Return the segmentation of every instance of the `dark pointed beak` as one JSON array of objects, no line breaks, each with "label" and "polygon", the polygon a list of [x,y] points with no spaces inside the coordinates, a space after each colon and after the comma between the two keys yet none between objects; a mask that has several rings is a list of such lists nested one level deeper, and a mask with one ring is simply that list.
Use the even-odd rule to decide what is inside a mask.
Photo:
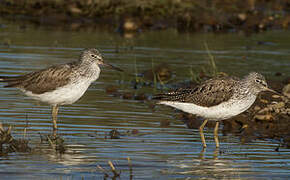
[{"label": "dark pointed beak", "polygon": [[269,91],[279,95],[281,95],[281,94],[274,90],[267,87],[267,88],[264,89],[267,91]]},{"label": "dark pointed beak", "polygon": [[115,70],[122,72],[123,72],[125,71],[121,69],[108,63],[103,62],[103,65]]}]

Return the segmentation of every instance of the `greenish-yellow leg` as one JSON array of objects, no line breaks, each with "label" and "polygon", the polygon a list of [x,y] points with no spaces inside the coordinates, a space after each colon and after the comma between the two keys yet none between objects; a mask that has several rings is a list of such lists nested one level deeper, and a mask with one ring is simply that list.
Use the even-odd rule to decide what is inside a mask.
[{"label": "greenish-yellow leg", "polygon": [[216,148],[219,148],[219,144],[218,135],[219,121],[216,121],[216,123],[214,131],[214,137],[216,145]]},{"label": "greenish-yellow leg", "polygon": [[204,121],[200,127],[199,129],[201,138],[203,145],[204,149],[205,148],[207,147],[205,139],[203,132],[203,129],[206,124],[208,120],[207,119],[205,120]]},{"label": "greenish-yellow leg", "polygon": [[56,135],[57,127],[57,120],[58,110],[58,106],[57,105],[53,105],[52,108],[52,114],[53,128],[53,134]]}]

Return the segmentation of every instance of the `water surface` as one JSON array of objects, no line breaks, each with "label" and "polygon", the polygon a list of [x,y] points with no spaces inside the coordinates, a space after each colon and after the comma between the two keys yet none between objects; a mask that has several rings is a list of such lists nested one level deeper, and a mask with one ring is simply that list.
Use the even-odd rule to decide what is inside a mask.
[{"label": "water surface", "polygon": [[[129,179],[129,170],[127,157],[131,157],[134,179],[169,179],[222,178],[228,179],[279,178],[288,178],[290,171],[290,150],[283,148],[276,152],[277,142],[270,140],[259,140],[249,143],[241,143],[240,138],[231,134],[224,136],[220,133],[221,148],[216,151],[213,136],[213,129],[205,129],[208,147],[205,152],[202,149],[200,137],[197,129],[187,129],[183,122],[174,116],[174,110],[168,107],[158,106],[152,109],[149,102],[124,99],[107,94],[104,89],[110,85],[116,85],[121,92],[132,91],[143,92],[150,94],[156,92],[154,88],[148,87],[144,89],[133,90],[131,81],[134,77],[107,69],[103,69],[100,77],[77,103],[60,107],[58,126],[60,135],[64,138],[68,149],[66,153],[61,156],[49,150],[50,146],[45,147],[38,153],[15,153],[0,157],[0,171],[1,177],[16,179],[99,179],[103,177],[103,173],[95,167],[98,165],[110,169],[106,161],[111,160],[121,172],[121,179]],[[0,75],[17,75],[40,69],[55,64],[65,63],[77,58],[84,47],[96,47],[100,49],[107,61],[131,73],[140,72],[160,63],[166,62],[174,72],[174,81],[179,82],[191,79],[190,68],[198,69],[208,63],[208,54],[205,50],[204,43],[206,42],[214,57],[219,71],[240,76],[244,75],[251,71],[258,71],[262,73],[269,79],[275,79],[274,73],[280,72],[285,76],[289,76],[290,58],[289,44],[290,40],[289,31],[275,31],[256,34],[247,37],[242,34],[214,34],[206,33],[180,34],[174,30],[147,32],[137,34],[131,38],[125,38],[116,33],[102,30],[94,30],[72,31],[27,26],[23,29],[20,25],[4,22],[0,34],[2,42],[0,50]],[[39,134],[47,134],[51,132],[50,107],[32,100],[22,95],[18,90],[0,86],[0,121],[5,125],[13,125],[13,136],[22,137],[24,128],[27,127],[27,137],[31,142],[31,146],[37,146],[40,140]],[[113,129],[117,129],[121,134],[120,139],[109,139],[109,132]],[[170,125],[166,127],[160,126],[163,120],[170,120]],[[137,129],[137,134],[126,133]]]}]

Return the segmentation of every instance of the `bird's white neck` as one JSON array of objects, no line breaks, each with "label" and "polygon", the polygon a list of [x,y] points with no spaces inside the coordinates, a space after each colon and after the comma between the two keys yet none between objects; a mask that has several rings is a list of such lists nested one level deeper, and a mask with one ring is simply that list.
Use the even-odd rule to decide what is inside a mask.
[{"label": "bird's white neck", "polygon": [[84,78],[84,76],[86,77],[92,81],[94,81],[98,79],[99,77],[99,73],[100,75],[101,70],[98,64],[90,62],[81,62],[80,66],[80,70],[81,74]]}]

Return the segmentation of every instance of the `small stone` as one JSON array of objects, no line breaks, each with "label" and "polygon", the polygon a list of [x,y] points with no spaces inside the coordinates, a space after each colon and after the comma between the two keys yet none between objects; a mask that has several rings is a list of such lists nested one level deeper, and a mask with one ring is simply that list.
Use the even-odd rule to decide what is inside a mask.
[{"label": "small stone", "polygon": [[267,114],[263,115],[255,115],[255,117],[253,118],[260,120],[267,120],[268,121],[273,119],[273,116],[270,114]]},{"label": "small stone", "polygon": [[276,104],[272,107],[279,109],[285,107],[285,103],[284,102],[280,102]]},{"label": "small stone", "polygon": [[272,20],[273,22],[274,18],[273,16],[269,16],[268,18],[271,22]]},{"label": "small stone", "polygon": [[241,129],[245,129],[249,127],[248,124],[244,124]]},{"label": "small stone", "polygon": [[265,104],[268,104],[269,103],[268,100],[264,99],[260,99],[260,103],[261,102]]},{"label": "small stone", "polygon": [[139,27],[139,26],[136,20],[131,18],[124,18],[122,22],[121,23],[119,28],[120,28],[124,31],[126,32],[131,31],[137,31]]},{"label": "small stone", "polygon": [[239,13],[238,16],[238,17],[241,21],[245,21],[247,18],[247,14],[243,13]]},{"label": "small stone", "polygon": [[73,5],[69,7],[69,11],[73,14],[81,14],[82,12],[82,10],[74,5]]},{"label": "small stone", "polygon": [[261,108],[262,107],[256,106],[254,108],[255,111],[259,111]]},{"label": "small stone", "polygon": [[132,129],[131,133],[134,135],[138,134],[139,132],[139,130],[137,129]]},{"label": "small stone", "polygon": [[280,98],[282,96],[276,95],[272,95],[272,98]]},{"label": "small stone", "polygon": [[282,91],[283,95],[288,96],[286,97],[290,98],[290,84],[288,84],[285,86],[284,87]]},{"label": "small stone", "polygon": [[109,134],[110,134],[110,138],[113,139],[120,139],[120,135],[121,135],[119,131],[115,129],[114,129],[112,130],[111,130]]},{"label": "small stone", "polygon": [[270,111],[270,108],[267,107],[262,109],[257,113],[265,113]]}]

